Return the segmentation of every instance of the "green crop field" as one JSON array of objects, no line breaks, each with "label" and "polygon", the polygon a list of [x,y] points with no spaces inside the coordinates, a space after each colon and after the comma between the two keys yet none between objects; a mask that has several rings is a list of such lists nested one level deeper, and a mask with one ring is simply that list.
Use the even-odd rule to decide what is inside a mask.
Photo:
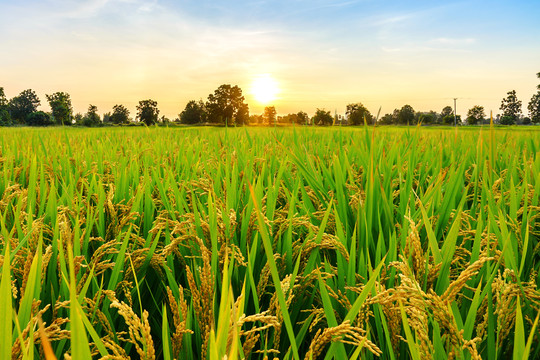
[{"label": "green crop field", "polygon": [[0,359],[273,359],[433,359],[506,359],[539,358],[540,183],[540,130],[508,128],[287,128],[58,128],[38,129],[22,128],[0,129]]}]

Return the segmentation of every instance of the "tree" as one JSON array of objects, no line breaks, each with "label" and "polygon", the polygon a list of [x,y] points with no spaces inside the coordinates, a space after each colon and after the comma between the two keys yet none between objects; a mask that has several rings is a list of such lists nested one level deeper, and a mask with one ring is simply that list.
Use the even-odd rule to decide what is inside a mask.
[{"label": "tree", "polygon": [[331,111],[326,111],[323,109],[319,109],[317,108],[316,112],[312,120],[314,124],[321,125],[332,125],[333,121],[333,118],[330,112]]},{"label": "tree", "polygon": [[4,89],[3,87],[0,87],[0,109],[7,108],[9,103],[5,94]]},{"label": "tree", "polygon": [[[244,97],[242,94],[242,90],[237,86],[232,86],[228,84],[225,84],[218,87],[214,92],[208,96],[208,100],[206,104],[207,115],[210,122],[225,124],[233,124],[236,120],[239,111],[244,104]],[[243,109],[244,113],[245,109]]]},{"label": "tree", "polygon": [[195,124],[204,122],[206,118],[205,106],[201,99],[200,101],[190,100],[187,104],[184,110],[179,114],[180,122],[184,124]]},{"label": "tree", "polygon": [[528,105],[529,115],[532,123],[536,124],[540,124],[540,91],[535,94],[532,97]]},{"label": "tree", "polygon": [[263,118],[262,115],[250,115],[249,118],[249,123],[252,124],[261,124],[263,122]]},{"label": "tree", "polygon": [[139,101],[139,105],[137,107],[137,112],[138,110],[137,117],[138,121],[142,122],[148,126],[154,124],[158,121],[159,111],[157,107],[157,102],[153,100],[150,99],[146,100]]},{"label": "tree", "polygon": [[442,119],[447,116],[453,116],[454,111],[453,110],[451,106],[446,106],[442,109],[441,114],[441,119]]},{"label": "tree", "polygon": [[274,106],[266,106],[263,113],[263,117],[265,124],[270,125],[275,124],[276,120],[276,114],[277,114],[276,110]]},{"label": "tree", "polygon": [[51,108],[52,116],[56,124],[63,125],[71,125],[71,120],[73,112],[70,96],[68,93],[61,92],[57,92],[50,95],[46,95],[48,101]]},{"label": "tree", "polygon": [[361,103],[357,103],[353,104],[348,104],[346,108],[346,112],[348,119],[349,124],[354,125],[363,125],[365,120],[367,124],[371,125],[374,123],[374,119],[372,115],[366,107]]},{"label": "tree", "polygon": [[510,125],[515,124],[522,112],[521,108],[523,103],[517,99],[516,93],[515,89],[507,93],[507,97],[503,99],[499,110],[503,110],[503,116],[500,122],[504,125]]},{"label": "tree", "polygon": [[[384,117],[383,115],[379,121],[379,124],[382,125],[390,125],[394,123],[394,119],[393,114],[385,114]],[[397,109],[394,111],[398,111]]]},{"label": "tree", "polygon": [[397,119],[399,124],[414,124],[415,114],[415,112],[413,108],[409,105],[404,105],[399,111],[398,115],[398,119]]},{"label": "tree", "polygon": [[87,112],[84,117],[83,121],[83,125],[89,127],[93,127],[98,126],[101,124],[101,120],[97,112],[98,111],[97,106],[93,105],[89,105],[88,111]]},{"label": "tree", "polygon": [[428,111],[430,112],[425,112],[419,113],[421,112],[416,113],[415,118],[415,123],[420,123],[424,125],[428,125],[433,124],[437,122],[437,113],[433,111]]},{"label": "tree", "polygon": [[[536,74],[539,79],[540,79],[540,72],[539,72]],[[540,83],[538,86],[537,84],[537,89],[540,90]]]},{"label": "tree", "polygon": [[249,109],[248,104],[242,103],[244,104],[241,104],[236,115],[235,122],[235,124],[240,126],[243,125],[247,125],[249,122],[249,117],[250,119],[249,113]]},{"label": "tree", "polygon": [[129,111],[125,106],[117,104],[117,105],[113,106],[113,111],[109,119],[113,124],[125,124],[129,123],[129,116],[130,112]]},{"label": "tree", "polygon": [[23,91],[17,96],[11,99],[8,105],[11,118],[15,121],[19,123],[25,123],[27,116],[34,112],[37,111],[37,107],[40,106],[40,101],[36,93],[32,89],[28,89]]},{"label": "tree", "polygon": [[290,113],[284,116],[278,116],[277,121],[278,123],[282,123],[291,124],[298,123],[298,119],[297,114],[293,113]]},{"label": "tree", "polygon": [[9,113],[9,107],[8,105],[9,103],[5,95],[3,87],[0,87],[0,126],[8,126],[12,125],[12,121],[11,116]]},{"label": "tree", "polygon": [[278,122],[280,122],[280,118],[281,118],[281,122],[291,124],[302,124],[302,125],[306,124],[309,119],[308,115],[304,112],[301,111],[297,113],[291,113],[286,115],[282,117],[278,117]]},{"label": "tree", "polygon": [[308,114],[302,111],[300,111],[296,114],[297,116],[298,122],[299,124],[303,124],[307,125],[309,118]]},{"label": "tree", "polygon": [[84,117],[81,113],[77,113],[73,115],[72,119],[73,123],[79,126],[84,126]]},{"label": "tree", "polygon": [[111,112],[106,112],[108,113],[104,113],[102,119],[102,123],[105,124],[111,123]]},{"label": "tree", "polygon": [[485,114],[484,108],[483,106],[475,105],[470,109],[468,110],[467,117],[467,123],[470,125],[475,125],[479,123],[483,123],[484,120],[486,115]]},{"label": "tree", "polygon": [[27,124],[30,126],[45,126],[54,125],[54,122],[50,114],[42,111],[38,111],[31,113],[27,118]]},{"label": "tree", "polygon": [[503,115],[500,119],[500,124],[503,125],[515,125],[516,121],[516,119],[510,116]]}]

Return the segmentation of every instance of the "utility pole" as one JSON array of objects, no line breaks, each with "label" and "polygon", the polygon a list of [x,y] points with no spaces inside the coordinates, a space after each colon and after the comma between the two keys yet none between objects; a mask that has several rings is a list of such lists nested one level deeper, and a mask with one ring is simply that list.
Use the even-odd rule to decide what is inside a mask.
[{"label": "utility pole", "polygon": [[455,124],[453,125],[457,126],[457,121],[456,108],[456,104],[457,98],[452,99],[454,100],[454,120]]}]

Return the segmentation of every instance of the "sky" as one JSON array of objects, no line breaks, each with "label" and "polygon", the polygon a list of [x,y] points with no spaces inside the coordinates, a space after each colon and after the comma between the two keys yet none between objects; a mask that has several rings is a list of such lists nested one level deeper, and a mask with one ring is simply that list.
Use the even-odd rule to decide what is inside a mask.
[{"label": "sky", "polygon": [[[457,113],[465,117],[468,109],[475,105],[485,106],[486,112],[498,113],[501,101],[509,90],[515,90],[527,114],[527,104],[540,82],[536,75],[540,70],[540,0],[495,1],[299,0],[254,1],[164,0],[18,0],[0,0],[0,85],[10,98],[29,88],[35,90],[41,100],[41,109],[48,110],[45,94],[61,91],[70,93],[75,112],[85,113],[90,103],[96,105],[101,113],[109,112],[115,104],[124,104],[135,115],[137,102],[146,99],[156,100],[161,113],[171,119],[177,117],[189,100],[205,100],[221,83],[241,86],[252,115],[260,114],[266,105],[274,105],[279,115],[303,111],[313,114],[318,107],[343,115],[347,104],[361,102],[375,115],[381,108],[381,115],[408,104],[417,111],[440,110],[457,98]],[[252,90],[254,80],[262,78],[270,78],[276,87],[274,100],[264,104]]]}]

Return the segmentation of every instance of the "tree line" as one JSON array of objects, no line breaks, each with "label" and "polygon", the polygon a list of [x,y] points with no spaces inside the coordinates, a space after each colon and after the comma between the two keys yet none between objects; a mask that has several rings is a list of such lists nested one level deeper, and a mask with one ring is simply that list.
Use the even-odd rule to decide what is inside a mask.
[{"label": "tree line", "polygon": [[[251,124],[271,125],[282,124],[323,125],[367,125],[414,125],[419,123],[429,125],[460,125],[465,123],[471,125],[490,123],[483,106],[477,105],[468,110],[466,120],[462,121],[461,116],[454,113],[452,106],[445,106],[440,113],[434,111],[417,112],[409,104],[381,117],[373,115],[362,103],[352,103],[346,106],[345,116],[334,114],[324,109],[316,109],[314,116],[310,117],[305,111],[278,116],[274,106],[267,106],[261,115],[250,115],[248,107],[240,87],[223,84],[209,95],[206,102],[202,100],[190,100],[182,111],[174,121],[159,115],[158,103],[151,99],[139,101],[134,119],[130,117],[130,112],[124,105],[118,104],[112,107],[112,111],[100,116],[95,105],[90,104],[85,114],[73,114],[70,94],[63,92],[56,92],[46,96],[51,112],[38,111],[41,102],[36,93],[30,89],[24,90],[18,95],[8,100],[4,92],[4,88],[0,86],[0,126],[9,126],[19,124],[34,126],[65,125],[76,125],[92,127],[110,124],[123,125],[138,123],[148,125],[173,122],[191,125],[198,124],[217,124],[241,126]],[[522,124],[540,124],[540,84],[528,104],[528,116],[522,115],[522,103],[517,97],[515,90],[509,91],[501,103],[502,114],[494,118],[495,122],[505,125]],[[536,76],[540,78],[540,71]]]}]

